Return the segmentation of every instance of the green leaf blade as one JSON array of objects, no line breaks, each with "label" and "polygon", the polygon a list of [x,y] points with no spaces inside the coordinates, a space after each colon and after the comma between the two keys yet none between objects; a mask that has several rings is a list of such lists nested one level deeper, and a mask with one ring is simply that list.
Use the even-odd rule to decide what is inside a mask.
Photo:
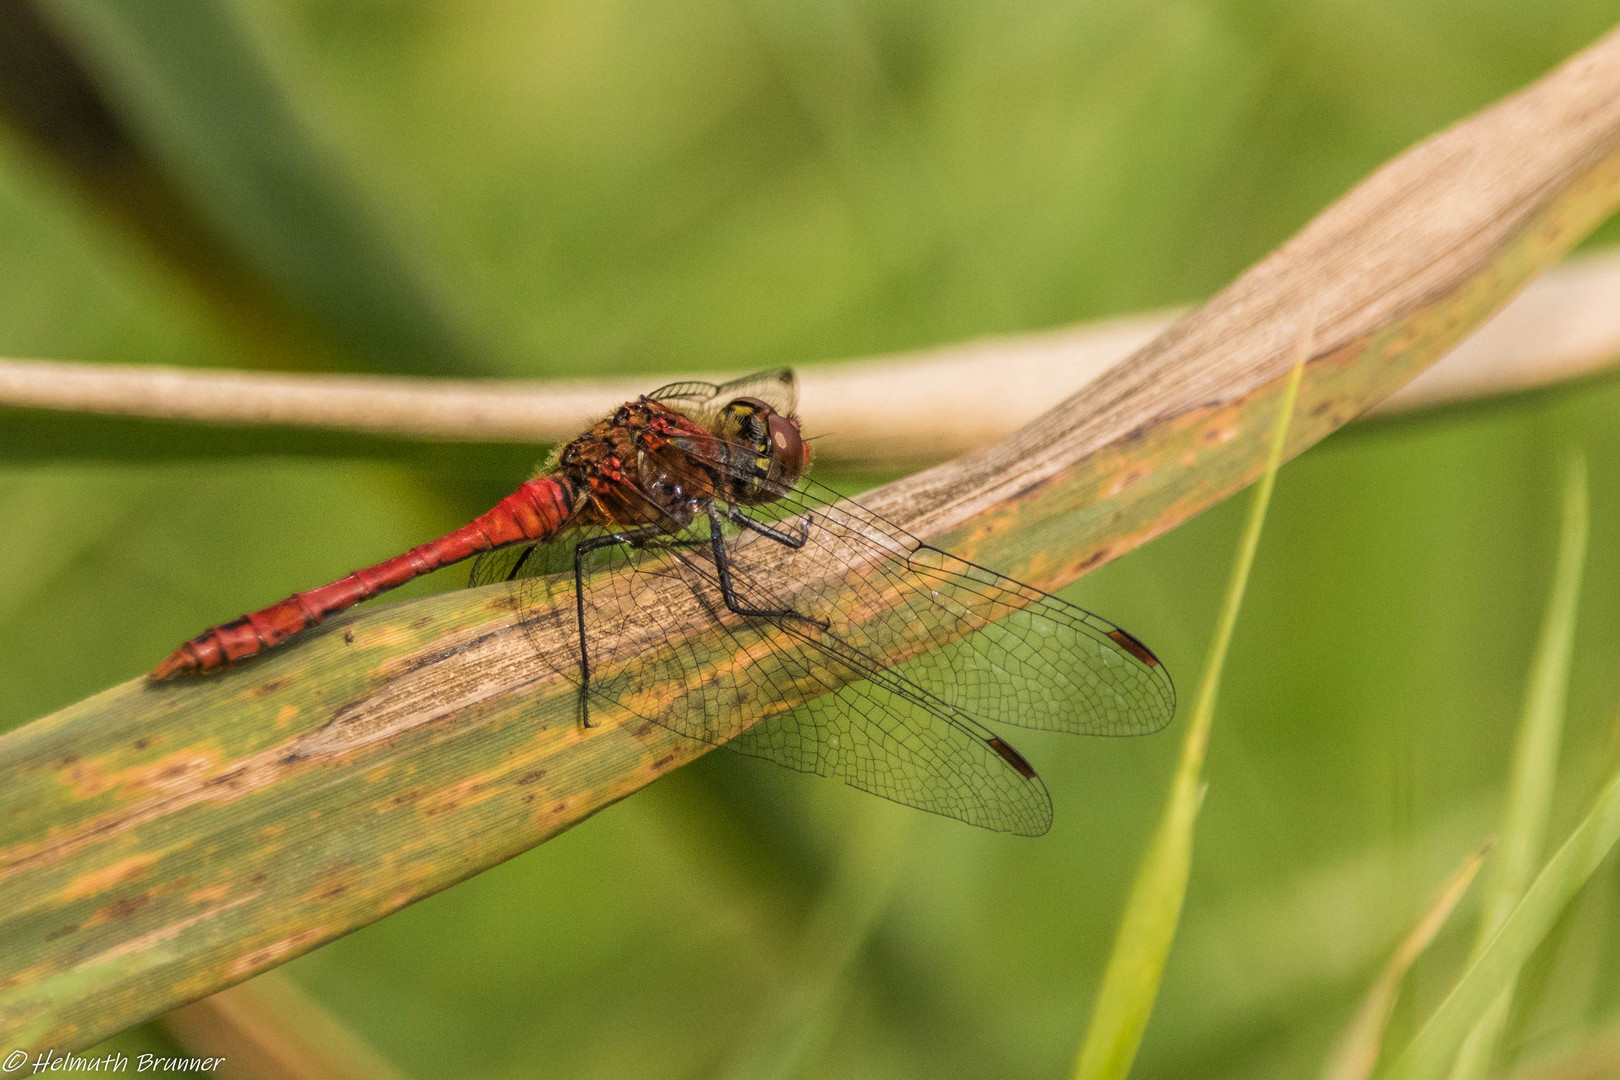
[{"label": "green leaf blade", "polygon": [[1616,775],[1597,797],[1585,817],[1537,877],[1525,895],[1471,966],[1391,1069],[1387,1080],[1414,1080],[1443,1075],[1465,1038],[1500,995],[1509,989],[1523,965],[1567,906],[1620,840],[1620,775]]},{"label": "green leaf blade", "polygon": [[1202,771],[1222,673],[1286,444],[1304,370],[1303,355],[1285,383],[1264,469],[1255,490],[1213,637],[1167,804],[1134,881],[1075,1066],[1075,1080],[1118,1080],[1128,1075],[1146,1029],[1184,905],[1191,864],[1194,831],[1205,788]]},{"label": "green leaf blade", "polygon": [[[1473,953],[1477,957],[1517,904],[1535,873],[1545,842],[1546,826],[1555,790],[1580,590],[1588,540],[1589,520],[1585,458],[1572,454],[1566,466],[1562,498],[1561,531],[1554,578],[1533,659],[1514,749],[1504,816]],[[1515,985],[1511,982],[1480,1018],[1462,1046],[1451,1074],[1452,1080],[1482,1080],[1488,1074],[1513,996]]]},{"label": "green leaf blade", "polygon": [[1341,1038],[1322,1074],[1322,1080],[1364,1080],[1371,1076],[1381,1052],[1385,1031],[1406,973],[1431,944],[1459,903],[1483,862],[1486,852],[1481,850],[1468,857],[1443,887],[1437,900],[1401,942],[1368,992],[1349,1027]]}]

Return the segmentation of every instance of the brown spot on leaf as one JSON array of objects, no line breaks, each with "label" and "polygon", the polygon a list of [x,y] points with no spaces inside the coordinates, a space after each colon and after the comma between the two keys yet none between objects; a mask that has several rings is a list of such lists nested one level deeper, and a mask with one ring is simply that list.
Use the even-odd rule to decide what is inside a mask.
[{"label": "brown spot on leaf", "polygon": [[408,675],[426,668],[430,668],[459,653],[475,649],[490,641],[497,639],[507,632],[504,628],[480,634],[446,648],[436,648],[432,652],[414,655],[399,663],[389,662],[388,667],[397,669],[401,675]]},{"label": "brown spot on leaf", "polygon": [[213,903],[228,898],[231,893],[231,887],[224,883],[218,883],[191,892],[186,895],[186,900],[190,903],[196,904]]},{"label": "brown spot on leaf", "polygon": [[1086,557],[1078,563],[1076,568],[1082,573],[1087,572],[1103,561],[1108,555],[1107,549],[1099,549]]},{"label": "brown spot on leaf", "polygon": [[1021,488],[1010,497],[1009,502],[1017,503],[1029,499],[1037,494],[1048,485],[1049,480],[1043,478]]},{"label": "brown spot on leaf", "polygon": [[1152,475],[1152,469],[1143,467],[1130,470],[1116,477],[1105,487],[1104,492],[1105,497],[1112,498]]},{"label": "brown spot on leaf", "polygon": [[78,924],[68,924],[51,931],[45,937],[45,941],[54,941],[73,933],[79,929]]},{"label": "brown spot on leaf", "polygon": [[274,963],[303,951],[327,934],[326,928],[314,928],[259,948],[239,958],[228,970],[228,975],[233,978],[243,978]]},{"label": "brown spot on leaf", "polygon": [[546,770],[540,769],[526,772],[517,779],[516,783],[520,785],[526,785],[534,783],[543,778],[546,774]]},{"label": "brown spot on leaf", "polygon": [[104,769],[104,759],[92,758],[81,761],[75,757],[72,763],[66,766],[64,779],[72,785],[75,797],[87,800],[121,788],[125,791],[162,790],[179,790],[192,784],[218,766],[220,758],[217,752],[189,749],[168,755],[155,761],[111,771]]},{"label": "brown spot on leaf", "polygon": [[117,919],[126,918],[150,903],[152,899],[150,892],[142,892],[131,896],[125,897],[99,910],[91,919],[94,924]]},{"label": "brown spot on leaf", "polygon": [[140,876],[160,858],[156,853],[146,853],[129,857],[88,872],[76,878],[65,887],[61,895],[63,900],[71,901],[101,892],[117,884]]}]

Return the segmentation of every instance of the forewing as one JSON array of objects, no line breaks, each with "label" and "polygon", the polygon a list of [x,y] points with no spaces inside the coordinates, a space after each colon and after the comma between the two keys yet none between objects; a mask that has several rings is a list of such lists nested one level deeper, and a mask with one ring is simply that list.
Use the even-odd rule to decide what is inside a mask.
[{"label": "forewing", "polygon": [[752,544],[739,546],[737,564],[772,555],[772,563],[800,564],[750,570],[757,576],[776,574],[805,585],[793,598],[796,609],[831,620],[840,636],[878,666],[898,665],[906,678],[934,697],[980,721],[1080,734],[1120,736],[1147,734],[1166,726],[1175,712],[1175,691],[1167,671],[1146,646],[1116,625],[1073,604],[922,543],[877,515],[818,487],[784,493],[772,508],[789,515],[782,523],[801,522],[807,539],[804,550],[787,557]]},{"label": "forewing", "polygon": [[905,665],[908,676],[977,718],[1024,727],[1100,736],[1135,736],[1159,731],[1171,721],[1175,707],[1175,689],[1165,668],[1146,646],[1119,627],[1082,608],[934,548],[919,545],[903,565],[882,571],[893,580],[921,582],[887,621],[911,621],[932,627],[935,637],[963,636],[951,644],[923,653]]}]

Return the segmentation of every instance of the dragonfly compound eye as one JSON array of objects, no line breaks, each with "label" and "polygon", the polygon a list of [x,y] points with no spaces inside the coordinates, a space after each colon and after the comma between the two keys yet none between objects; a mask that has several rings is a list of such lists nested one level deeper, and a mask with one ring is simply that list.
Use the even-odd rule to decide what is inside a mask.
[{"label": "dragonfly compound eye", "polygon": [[809,449],[802,437],[797,421],[772,411],[766,415],[769,452],[783,474],[779,479],[789,483],[796,480],[808,465]]},{"label": "dragonfly compound eye", "polygon": [[755,505],[773,500],[795,485],[808,462],[808,448],[803,440],[796,420],[778,412],[765,401],[755,398],[738,398],[726,406],[725,413],[729,420],[734,439],[751,450],[755,459],[746,465],[753,478],[737,494],[741,501]]}]

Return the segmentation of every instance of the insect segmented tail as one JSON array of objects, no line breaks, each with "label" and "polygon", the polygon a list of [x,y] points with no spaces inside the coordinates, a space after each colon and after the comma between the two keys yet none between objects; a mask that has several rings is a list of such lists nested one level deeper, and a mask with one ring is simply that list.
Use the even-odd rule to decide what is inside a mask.
[{"label": "insect segmented tail", "polygon": [[543,476],[526,483],[466,526],[396,557],[213,628],[187,642],[153,669],[149,677],[154,680],[167,680],[183,674],[208,674],[269,648],[343,610],[432,571],[492,549],[516,543],[550,540],[561,528],[573,510],[573,487],[561,477]]}]

